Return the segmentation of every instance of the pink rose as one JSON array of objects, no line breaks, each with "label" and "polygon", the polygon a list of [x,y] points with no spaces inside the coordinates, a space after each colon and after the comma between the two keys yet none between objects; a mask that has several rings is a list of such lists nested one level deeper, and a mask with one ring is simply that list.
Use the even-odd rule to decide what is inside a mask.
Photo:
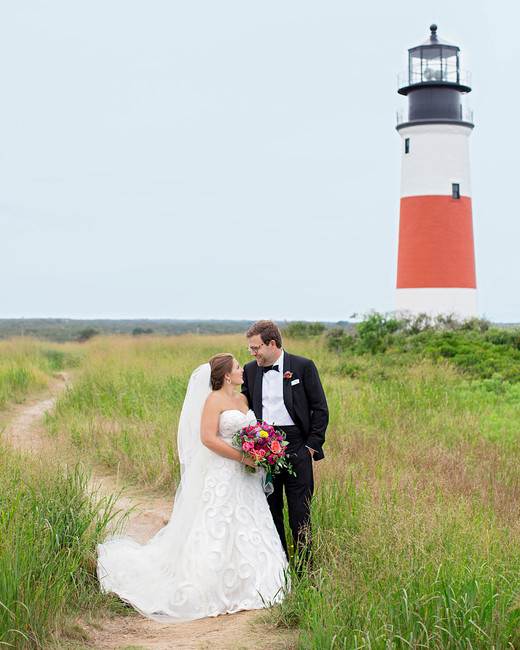
[{"label": "pink rose", "polygon": [[276,440],[275,440],[271,442],[270,448],[273,453],[277,454],[281,451],[281,447],[280,443]]}]

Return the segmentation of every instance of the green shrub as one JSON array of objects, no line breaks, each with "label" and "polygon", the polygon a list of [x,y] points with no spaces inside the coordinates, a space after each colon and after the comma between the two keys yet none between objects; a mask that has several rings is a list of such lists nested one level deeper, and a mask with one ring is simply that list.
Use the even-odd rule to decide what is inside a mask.
[{"label": "green shrub", "polygon": [[288,324],[284,329],[284,335],[285,335],[291,338],[300,339],[305,339],[311,337],[318,337],[322,335],[326,327],[321,323],[309,323],[301,321],[296,321]]},{"label": "green shrub", "polygon": [[495,345],[502,345],[520,349],[520,332],[517,330],[511,330],[504,328],[491,327],[485,332],[484,339]]},{"label": "green shrub", "polygon": [[85,341],[91,339],[91,338],[100,334],[100,330],[91,326],[89,326],[82,329],[78,332],[77,341]]},{"label": "green shrub", "polygon": [[149,335],[153,333],[153,329],[151,328],[150,328],[137,327],[132,330],[132,335],[134,336]]},{"label": "green shrub", "polygon": [[343,327],[335,327],[328,330],[326,337],[326,342],[328,349],[337,353],[340,353],[352,348],[355,342],[355,337],[352,335],[347,333]]},{"label": "green shrub", "polygon": [[394,339],[393,334],[402,327],[402,322],[394,318],[377,313],[373,313],[364,316],[363,321],[356,326],[358,337],[355,344],[356,351],[362,354],[368,352],[372,354],[386,352]]}]

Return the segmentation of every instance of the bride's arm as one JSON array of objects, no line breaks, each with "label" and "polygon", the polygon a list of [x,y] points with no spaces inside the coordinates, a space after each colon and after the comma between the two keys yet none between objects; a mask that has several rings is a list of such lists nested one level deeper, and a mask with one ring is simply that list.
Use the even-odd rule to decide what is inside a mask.
[{"label": "bride's arm", "polygon": [[217,399],[213,399],[213,393],[206,401],[202,416],[201,425],[201,440],[204,445],[214,452],[224,457],[232,459],[255,468],[254,462],[247,457],[242,452],[220,439],[217,435],[221,410]]}]

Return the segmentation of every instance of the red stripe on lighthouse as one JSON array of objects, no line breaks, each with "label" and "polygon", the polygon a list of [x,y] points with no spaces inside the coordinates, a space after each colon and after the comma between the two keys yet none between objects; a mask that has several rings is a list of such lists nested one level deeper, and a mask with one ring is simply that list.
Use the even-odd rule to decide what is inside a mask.
[{"label": "red stripe on lighthouse", "polygon": [[400,213],[397,288],[476,288],[471,201],[469,197],[454,199],[448,196],[434,196],[414,196],[401,198]]}]

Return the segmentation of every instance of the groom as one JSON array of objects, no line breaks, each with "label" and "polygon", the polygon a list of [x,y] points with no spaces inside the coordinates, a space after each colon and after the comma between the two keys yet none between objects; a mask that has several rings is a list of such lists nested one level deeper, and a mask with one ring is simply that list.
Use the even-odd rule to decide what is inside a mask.
[{"label": "groom", "polygon": [[273,478],[274,491],[268,498],[271,513],[283,546],[288,556],[283,517],[283,489],[286,494],[290,525],[296,552],[301,560],[310,559],[310,542],[307,537],[310,530],[310,503],[314,488],[312,462],[324,458],[322,447],[325,441],[325,433],[328,422],[328,407],[316,366],[311,360],[290,354],[283,350],[281,333],[276,323],[268,320],[260,320],[251,327],[246,334],[249,342],[249,350],[255,360],[245,364],[242,389],[257,419],[262,420],[285,432],[288,443],[287,454],[296,476],[292,476],[284,469]]}]

